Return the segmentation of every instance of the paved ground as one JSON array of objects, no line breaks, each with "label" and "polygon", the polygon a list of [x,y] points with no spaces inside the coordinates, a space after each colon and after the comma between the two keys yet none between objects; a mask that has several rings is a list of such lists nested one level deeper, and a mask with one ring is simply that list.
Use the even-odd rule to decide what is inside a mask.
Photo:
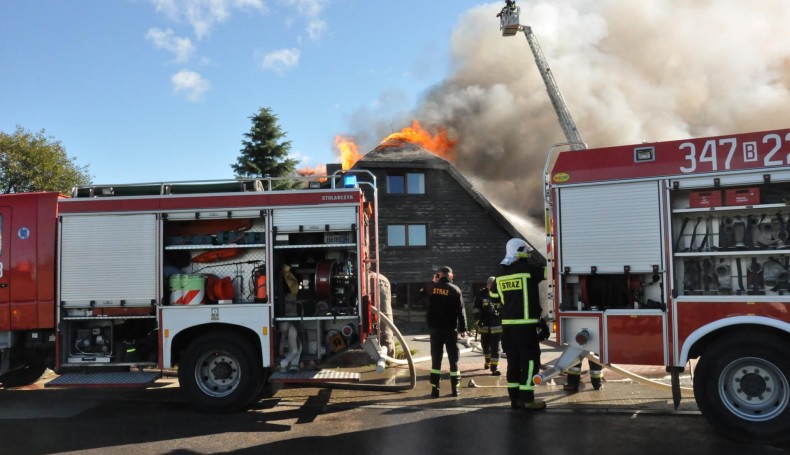
[{"label": "paved ground", "polygon": [[[595,392],[589,383],[589,376],[583,373],[581,390],[574,394],[562,390],[565,380],[565,375],[557,377],[548,384],[537,388],[537,398],[545,400],[551,409],[639,412],[676,413],[699,413],[691,389],[684,389],[680,405],[676,411],[672,403],[672,397],[664,367],[625,365],[630,372],[646,379],[641,380],[604,368],[604,388]],[[509,405],[504,374],[508,362],[504,357],[499,363],[504,375],[497,377],[483,369],[484,358],[482,353],[473,347],[477,344],[473,342],[467,347],[462,347],[460,366],[462,378],[462,400],[464,406],[472,405],[484,407]],[[417,384],[414,389],[398,395],[396,401],[410,400],[411,404],[444,406],[453,405],[448,378],[449,365],[445,357],[443,364],[442,398],[434,400],[429,399],[430,389],[428,378],[430,369],[429,352],[429,343],[427,335],[406,335],[405,339],[416,361]],[[361,373],[363,383],[405,384],[409,379],[408,368],[404,366],[390,366],[383,375],[376,374],[372,365],[355,369]],[[559,349],[542,344],[542,363],[552,363],[560,354]],[[334,399],[353,401],[370,399],[369,395],[338,392],[333,395]],[[287,399],[290,394],[300,395],[299,389],[284,388],[276,393],[278,398]],[[690,386],[690,376],[686,375],[681,384]],[[582,368],[588,368],[586,361]],[[382,400],[387,401],[383,395]]]}]

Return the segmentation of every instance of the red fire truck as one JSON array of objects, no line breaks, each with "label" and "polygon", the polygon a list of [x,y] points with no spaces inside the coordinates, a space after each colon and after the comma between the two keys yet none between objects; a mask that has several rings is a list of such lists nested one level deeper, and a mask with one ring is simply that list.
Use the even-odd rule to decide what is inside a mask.
[{"label": "red fire truck", "polygon": [[330,177],[299,190],[274,190],[276,179],[87,186],[74,189],[70,198],[54,193],[0,194],[0,383],[7,387],[31,384],[50,366],[60,375],[47,386],[95,386],[148,384],[160,376],[162,370],[178,366],[180,384],[195,407],[209,412],[242,409],[256,398],[267,380],[298,377],[305,381],[357,381],[356,375],[333,371],[325,377],[312,366],[353,343],[377,339],[377,285],[368,278],[377,268],[375,181],[370,192],[359,184],[335,185],[341,177]]},{"label": "red fire truck", "polygon": [[557,323],[557,339],[568,346],[557,367],[535,378],[540,383],[592,352],[605,364],[663,365],[671,373],[676,407],[680,399],[679,374],[696,358],[693,380],[694,394],[701,412],[716,427],[732,436],[785,439],[790,431],[790,147],[790,129],[754,133],[551,153],[546,168],[547,230],[549,241],[551,299]]}]

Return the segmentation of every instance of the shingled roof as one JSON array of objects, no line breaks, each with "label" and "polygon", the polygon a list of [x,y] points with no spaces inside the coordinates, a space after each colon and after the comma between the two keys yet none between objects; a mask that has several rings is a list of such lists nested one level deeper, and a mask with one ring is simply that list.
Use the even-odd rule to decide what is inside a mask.
[{"label": "shingled roof", "polygon": [[420,168],[445,169],[452,166],[450,163],[418,145],[411,142],[399,140],[391,141],[379,146],[362,157],[358,162],[364,162],[362,167],[371,168],[386,168],[399,167]]}]

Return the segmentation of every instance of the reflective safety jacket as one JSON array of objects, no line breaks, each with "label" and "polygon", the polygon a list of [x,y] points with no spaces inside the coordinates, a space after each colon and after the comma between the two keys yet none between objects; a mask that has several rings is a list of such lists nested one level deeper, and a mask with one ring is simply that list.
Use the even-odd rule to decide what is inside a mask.
[{"label": "reflective safety jacket", "polygon": [[500,302],[492,302],[488,289],[485,287],[478,291],[472,309],[474,319],[478,322],[480,326],[489,328],[496,327],[501,329]]},{"label": "reflective safety jacket", "polygon": [[501,314],[503,326],[522,324],[535,324],[539,321],[542,312],[540,304],[539,283],[545,279],[546,267],[546,260],[539,253],[531,251],[528,258],[522,258],[508,266],[502,266],[498,274],[489,294],[492,302],[501,304]]}]

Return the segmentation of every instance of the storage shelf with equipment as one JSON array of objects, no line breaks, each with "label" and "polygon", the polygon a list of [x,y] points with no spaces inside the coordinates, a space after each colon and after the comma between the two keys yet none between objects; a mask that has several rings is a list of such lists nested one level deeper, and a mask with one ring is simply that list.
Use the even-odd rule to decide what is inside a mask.
[{"label": "storage shelf with equipment", "polygon": [[163,267],[165,278],[163,296],[164,303],[170,305],[186,305],[266,302],[266,246],[267,240],[265,211],[245,210],[197,214],[176,212],[166,214],[163,225],[164,258]]},{"label": "storage shelf with equipment", "polygon": [[266,244],[245,244],[215,245],[207,244],[205,245],[168,245],[163,248],[166,250],[185,250],[189,251],[194,250],[213,250],[233,248],[244,249],[258,249],[265,248]]},{"label": "storage shelf with equipment", "polygon": [[326,356],[344,349],[358,338],[360,306],[358,295],[359,278],[357,274],[359,267],[355,260],[359,246],[356,242],[357,234],[353,218],[345,225],[326,226],[322,229],[312,231],[294,228],[278,230],[274,237],[274,318],[282,336],[277,342],[278,356],[287,360],[291,344],[286,334],[291,333],[302,347],[300,357],[302,363],[319,362]]},{"label": "storage shelf with equipment", "polygon": [[759,213],[774,211],[786,211],[790,210],[790,205],[782,203],[783,204],[769,204],[747,205],[738,206],[718,207],[690,208],[673,209],[673,213],[677,214],[706,213],[716,212],[716,214],[733,212],[734,213],[746,213],[750,212]]},{"label": "storage shelf with equipment", "polygon": [[698,190],[675,190],[672,196],[672,231],[674,264],[676,280],[675,293],[681,300],[740,295],[765,296],[785,299],[790,297],[790,234],[790,186],[786,183],[766,183],[760,185],[729,187],[716,187]]},{"label": "storage shelf with equipment", "polygon": [[358,246],[353,243],[343,243],[341,244],[320,244],[298,245],[278,245],[274,246],[274,249],[296,249],[319,248],[325,249],[332,248],[355,248]]}]

